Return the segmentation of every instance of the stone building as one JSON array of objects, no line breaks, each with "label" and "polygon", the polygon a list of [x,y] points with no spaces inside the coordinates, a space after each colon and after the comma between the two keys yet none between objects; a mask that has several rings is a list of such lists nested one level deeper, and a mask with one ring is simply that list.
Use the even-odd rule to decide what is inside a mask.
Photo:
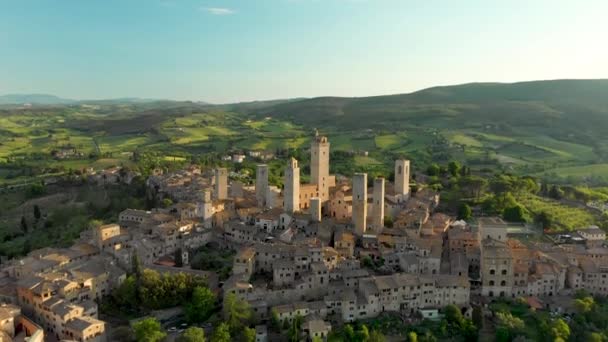
[{"label": "stone building", "polygon": [[284,189],[284,203],[283,207],[285,212],[289,213],[293,213],[300,210],[300,169],[298,165],[298,161],[294,158],[291,158],[288,165],[285,170]]},{"label": "stone building", "polygon": [[373,191],[373,195],[372,218],[372,226],[376,232],[380,232],[384,226],[384,210],[385,186],[385,182],[384,178],[377,178],[374,180]]},{"label": "stone building", "polygon": [[410,192],[409,184],[410,174],[410,160],[395,160],[395,172],[394,191],[398,202],[403,202],[409,198]]},{"label": "stone building", "polygon": [[226,168],[215,168],[215,174],[214,178],[215,182],[215,199],[220,200],[224,200],[228,198],[228,172]]},{"label": "stone building", "polygon": [[356,173],[353,178],[353,210],[352,219],[355,231],[358,236],[362,236],[366,232],[367,224],[367,173]]},{"label": "stone building", "polygon": [[326,136],[319,136],[317,131],[311,143],[311,160],[310,164],[311,174],[311,183],[317,186],[318,196],[323,202],[329,199],[330,176],[329,173],[329,164],[330,144]]},{"label": "stone building", "polygon": [[268,206],[268,202],[267,199],[269,183],[268,176],[269,170],[267,164],[258,164],[256,170],[256,179],[255,190],[257,203],[258,207],[264,208]]}]

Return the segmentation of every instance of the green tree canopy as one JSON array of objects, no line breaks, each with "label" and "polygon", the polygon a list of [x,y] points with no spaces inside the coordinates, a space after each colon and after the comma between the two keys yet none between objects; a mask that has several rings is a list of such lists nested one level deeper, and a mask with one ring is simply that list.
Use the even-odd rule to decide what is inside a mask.
[{"label": "green tree canopy", "polygon": [[248,303],[240,299],[233,293],[229,293],[229,294],[225,296],[223,306],[224,313],[224,317],[232,332],[236,331],[248,323],[252,315],[251,309]]},{"label": "green tree canopy", "polygon": [[464,203],[460,206],[460,207],[458,211],[458,219],[463,220],[467,220],[471,219],[472,215],[472,210],[470,206],[468,204]]},{"label": "green tree canopy", "polygon": [[231,342],[230,328],[229,327],[225,322],[221,322],[215,329],[213,334],[211,338],[211,342]]},{"label": "green tree canopy", "polygon": [[184,331],[177,339],[176,342],[206,342],[205,333],[203,329],[199,327],[190,327]]},{"label": "green tree canopy", "polygon": [[155,318],[149,317],[137,322],[133,324],[133,328],[135,335],[136,341],[141,342],[157,342],[162,340],[166,337],[166,333],[161,330],[161,325]]},{"label": "green tree canopy", "polygon": [[202,322],[209,318],[215,306],[216,299],[215,295],[208,287],[196,286],[193,291],[191,300],[185,305],[185,312],[186,318],[189,322],[193,323],[198,322]]}]

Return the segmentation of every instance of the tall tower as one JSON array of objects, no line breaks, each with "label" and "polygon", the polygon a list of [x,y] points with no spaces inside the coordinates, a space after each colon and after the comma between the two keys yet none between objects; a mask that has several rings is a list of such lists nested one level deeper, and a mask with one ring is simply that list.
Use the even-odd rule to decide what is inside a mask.
[{"label": "tall tower", "polygon": [[226,168],[215,168],[215,198],[219,200],[223,200],[228,198],[228,172]]},{"label": "tall tower", "polygon": [[314,197],[310,199],[310,210],[311,220],[314,222],[321,222],[321,199],[317,197]]},{"label": "tall tower", "polygon": [[385,186],[385,178],[377,178],[374,180],[373,193],[373,213],[372,217],[373,225],[374,229],[381,230],[384,226],[384,208]]},{"label": "tall tower", "polygon": [[410,160],[395,160],[395,179],[394,183],[395,187],[395,194],[404,199],[408,197],[410,193],[409,183],[410,175]]},{"label": "tall tower", "polygon": [[288,213],[293,213],[300,210],[299,202],[300,190],[300,170],[298,165],[298,161],[294,158],[291,158],[288,165],[285,170],[284,189],[284,211]]},{"label": "tall tower", "polygon": [[352,218],[355,228],[355,233],[360,236],[364,234],[366,230],[367,212],[367,173],[356,173],[353,178],[353,200]]},{"label": "tall tower", "polygon": [[202,194],[198,207],[199,213],[198,217],[202,218],[204,228],[211,228],[212,223],[213,209],[213,204],[211,198],[211,190],[205,190]]},{"label": "tall tower", "polygon": [[268,182],[268,166],[265,164],[258,164],[256,171],[256,183],[255,187],[256,197],[257,203],[259,207],[264,207],[268,206],[268,202],[267,197],[269,183]]},{"label": "tall tower", "polygon": [[329,188],[328,184],[329,174],[329,158],[330,144],[326,136],[319,136],[317,131],[315,132],[315,136],[312,141],[311,146],[311,162],[310,166],[311,170],[311,183],[316,184],[318,189],[318,194],[322,201],[326,201],[329,197]]}]

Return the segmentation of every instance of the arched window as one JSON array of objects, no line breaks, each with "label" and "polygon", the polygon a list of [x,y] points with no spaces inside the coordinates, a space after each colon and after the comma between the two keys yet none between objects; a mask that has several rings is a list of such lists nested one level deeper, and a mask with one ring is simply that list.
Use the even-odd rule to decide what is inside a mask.
[{"label": "arched window", "polygon": [[489,280],[489,285],[491,286],[495,286],[493,285],[495,284],[493,280],[491,280],[490,282]]},{"label": "arched window", "polygon": [[490,270],[490,275],[494,275],[495,274],[495,270],[493,269]]},{"label": "arched window", "polygon": [[398,167],[398,173],[399,175],[402,174],[402,167],[400,164]]},{"label": "arched window", "polygon": [[506,281],[502,280],[504,281],[501,281],[501,286],[506,286]]}]

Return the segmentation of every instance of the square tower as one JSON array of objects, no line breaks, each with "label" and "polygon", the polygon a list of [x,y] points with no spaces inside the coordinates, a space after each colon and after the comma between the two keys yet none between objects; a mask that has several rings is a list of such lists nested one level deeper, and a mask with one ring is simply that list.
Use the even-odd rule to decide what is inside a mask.
[{"label": "square tower", "polygon": [[228,198],[228,172],[226,168],[215,168],[215,198],[218,200],[224,200]]},{"label": "square tower", "polygon": [[260,207],[267,207],[268,203],[267,196],[269,183],[268,182],[268,166],[265,164],[258,164],[256,170],[256,183],[255,188],[257,204]]},{"label": "square tower", "polygon": [[322,217],[321,212],[321,199],[317,197],[314,197],[310,199],[310,209],[309,211],[311,216],[311,220],[314,222],[321,222]]},{"label": "square tower", "polygon": [[373,193],[373,208],[372,223],[375,230],[380,231],[384,226],[384,208],[385,186],[385,178],[377,178],[374,180]]},{"label": "square tower", "polygon": [[326,201],[329,197],[329,162],[330,144],[326,136],[319,136],[317,131],[311,143],[311,161],[310,165],[311,173],[311,183],[317,185],[318,191],[318,195],[322,201]]},{"label": "square tower", "polygon": [[395,194],[399,197],[406,199],[409,197],[410,191],[409,181],[410,179],[410,160],[396,160],[394,174],[395,174],[394,187]]},{"label": "square tower", "polygon": [[288,213],[293,213],[299,211],[300,183],[300,170],[298,165],[298,161],[294,158],[291,158],[288,165],[285,170],[284,187],[284,211]]},{"label": "square tower", "polygon": [[359,236],[365,235],[367,220],[367,173],[356,173],[353,178],[352,211],[352,217],[353,223],[355,227],[355,233]]}]

